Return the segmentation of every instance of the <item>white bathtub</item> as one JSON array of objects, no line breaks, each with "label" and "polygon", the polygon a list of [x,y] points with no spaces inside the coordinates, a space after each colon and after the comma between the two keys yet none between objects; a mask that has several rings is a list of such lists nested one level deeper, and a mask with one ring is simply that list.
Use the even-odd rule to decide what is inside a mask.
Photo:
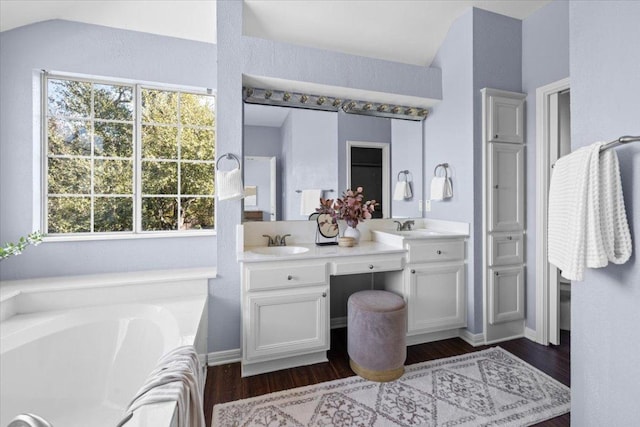
[{"label": "white bathtub", "polygon": [[[0,426],[6,426],[17,414],[29,412],[39,415],[56,427],[113,427],[121,418],[128,403],[163,354],[180,345],[195,344],[200,353],[206,353],[206,316],[207,278],[177,277],[175,272],[168,279],[165,271],[159,281],[154,274],[145,273],[146,280],[139,276],[132,283],[130,275],[105,276],[112,280],[89,280],[83,284],[74,278],[75,283],[66,285],[58,279],[53,283],[34,281],[2,284],[2,320],[0,328]],[[138,412],[127,425],[162,427],[172,425],[174,406],[169,404],[161,404]],[[205,276],[211,277],[213,273],[209,269]],[[96,306],[95,300],[105,302]]]}]

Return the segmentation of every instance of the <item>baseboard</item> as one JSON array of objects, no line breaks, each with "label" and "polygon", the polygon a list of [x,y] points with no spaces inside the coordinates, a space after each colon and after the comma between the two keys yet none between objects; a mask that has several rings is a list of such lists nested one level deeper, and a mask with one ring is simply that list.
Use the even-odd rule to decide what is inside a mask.
[{"label": "baseboard", "polygon": [[344,317],[339,317],[331,318],[330,321],[330,328],[333,329],[342,328],[347,327],[347,316],[342,316]]},{"label": "baseboard", "polygon": [[239,362],[242,358],[242,352],[240,348],[222,351],[208,353],[207,358],[207,366],[214,366],[223,364]]},{"label": "baseboard", "polygon": [[484,345],[485,341],[484,333],[480,333],[474,334],[467,329],[460,328],[459,331],[459,337],[474,347]]},{"label": "baseboard", "polygon": [[534,330],[528,327],[525,327],[524,334],[525,338],[535,342],[538,342],[536,329]]}]

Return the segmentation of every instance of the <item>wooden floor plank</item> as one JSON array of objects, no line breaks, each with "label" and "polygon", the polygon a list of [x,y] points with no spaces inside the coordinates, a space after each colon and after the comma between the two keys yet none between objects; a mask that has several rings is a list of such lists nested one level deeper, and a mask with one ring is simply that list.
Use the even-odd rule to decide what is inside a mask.
[{"label": "wooden floor plank", "polygon": [[[236,363],[217,366],[208,368],[204,397],[206,425],[211,425],[212,409],[215,404],[262,395],[268,393],[349,377],[354,375],[348,365],[347,340],[346,328],[331,330],[331,349],[328,353],[328,362],[274,372],[245,378],[241,378],[240,364]],[[570,333],[561,331],[561,346],[542,346],[525,338],[517,339],[489,346],[473,347],[459,338],[450,339],[407,347],[407,365],[459,355],[492,347],[499,346],[566,385],[570,385]],[[570,413],[537,424],[538,427],[570,427]]]}]

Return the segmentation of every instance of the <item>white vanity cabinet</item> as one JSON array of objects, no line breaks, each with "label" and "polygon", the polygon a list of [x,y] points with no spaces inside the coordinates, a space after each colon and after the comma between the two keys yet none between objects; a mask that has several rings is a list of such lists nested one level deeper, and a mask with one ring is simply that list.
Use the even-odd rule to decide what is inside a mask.
[{"label": "white vanity cabinet", "polygon": [[[329,283],[326,261],[286,261],[274,263],[248,263],[243,266],[243,293],[242,297],[243,311],[243,373],[252,374],[287,367],[263,362],[310,354],[323,354],[329,347]],[[252,363],[259,363],[259,371],[252,371]]]},{"label": "white vanity cabinet", "polygon": [[[408,263],[404,271],[404,291],[408,305],[408,337],[442,331],[461,328],[466,326],[465,247],[464,237],[454,239],[410,240],[405,241],[405,246],[408,251]],[[412,343],[416,343],[422,340],[408,340]]]},{"label": "white vanity cabinet", "polygon": [[497,142],[518,143],[520,144],[524,142],[524,99],[519,97],[514,97],[513,93],[492,89],[487,89],[487,107],[488,117],[486,129],[486,138],[487,142]]},{"label": "white vanity cabinet", "polygon": [[487,150],[488,187],[487,191],[488,205],[489,231],[511,231],[524,229],[524,148],[524,144],[490,143]]}]

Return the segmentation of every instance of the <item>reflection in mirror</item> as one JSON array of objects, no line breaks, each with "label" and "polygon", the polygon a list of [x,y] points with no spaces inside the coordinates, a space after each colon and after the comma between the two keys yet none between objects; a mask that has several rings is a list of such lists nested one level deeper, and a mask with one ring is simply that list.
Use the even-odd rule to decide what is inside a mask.
[{"label": "reflection in mirror", "polygon": [[[252,104],[244,104],[244,162],[245,186],[256,186],[256,202],[245,203],[245,220],[307,220],[310,212],[303,202],[304,195],[319,190],[322,198],[338,198],[347,187],[363,186],[366,199],[375,199],[381,203],[381,208],[374,217],[411,217],[422,216],[417,207],[422,193],[421,182],[413,183],[415,198],[399,201],[391,200],[389,191],[399,170],[408,169],[418,178],[422,179],[422,123],[418,122],[350,114]],[[271,182],[270,173],[256,160],[259,156],[275,160],[275,186]],[[271,195],[275,196],[274,208],[269,208]]]}]

